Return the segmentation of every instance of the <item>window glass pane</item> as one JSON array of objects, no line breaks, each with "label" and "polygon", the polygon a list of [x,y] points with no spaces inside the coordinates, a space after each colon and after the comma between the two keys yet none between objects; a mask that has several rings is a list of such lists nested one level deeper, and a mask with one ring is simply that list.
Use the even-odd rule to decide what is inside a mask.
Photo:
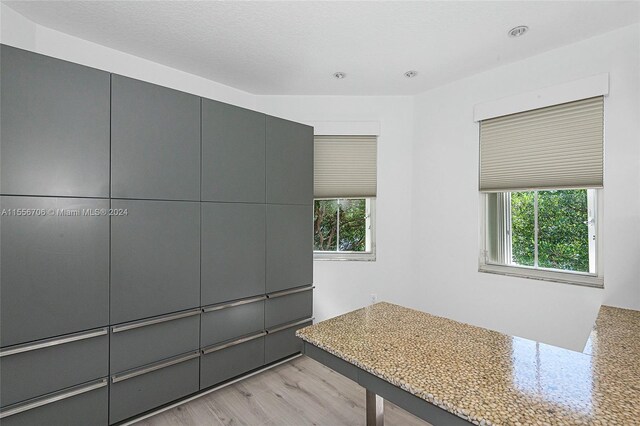
[{"label": "window glass pane", "polygon": [[319,251],[337,251],[337,224],[338,200],[333,200],[315,200],[314,207],[314,250]]},{"label": "window glass pane", "polygon": [[498,215],[499,208],[498,203],[498,193],[488,193],[487,195],[486,238],[486,248],[488,252],[488,258],[491,262],[502,263],[505,261],[499,257],[499,247],[500,243],[498,235],[499,233],[499,229],[504,223]]},{"label": "window glass pane", "polygon": [[534,192],[511,192],[511,221],[512,259],[515,264],[526,266],[534,266],[535,258],[535,235],[534,196]]},{"label": "window glass pane", "polygon": [[589,272],[589,240],[587,194],[587,190],[554,190],[550,191],[538,191],[538,261],[539,267],[585,272]]},{"label": "window glass pane", "polygon": [[340,209],[339,232],[339,251],[366,251],[366,200],[364,199],[339,199]]}]

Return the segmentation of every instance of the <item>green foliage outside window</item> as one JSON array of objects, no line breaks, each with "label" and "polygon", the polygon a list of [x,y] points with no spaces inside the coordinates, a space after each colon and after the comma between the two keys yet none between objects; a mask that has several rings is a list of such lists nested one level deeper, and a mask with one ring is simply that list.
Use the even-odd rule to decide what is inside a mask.
[{"label": "green foliage outside window", "polygon": [[349,251],[362,252],[366,250],[366,237],[367,233],[366,222],[366,199],[333,199],[331,200],[316,200],[314,204],[314,251]]},{"label": "green foliage outside window", "polygon": [[336,251],[337,247],[337,216],[338,204],[337,200],[316,200],[314,204],[314,250],[331,251]]},{"label": "green foliage outside window", "polygon": [[[550,190],[552,191],[538,191],[538,266],[544,268],[550,268],[585,272],[589,272],[589,240],[587,194],[587,190]],[[511,196],[512,254],[514,263],[521,265],[533,266],[535,261],[535,225],[534,204],[535,192],[513,192]]]},{"label": "green foliage outside window", "polygon": [[535,234],[534,227],[535,223],[534,202],[534,192],[515,192],[511,194],[511,216],[512,238],[512,254],[513,260],[516,264],[528,266],[534,266],[535,258]]}]

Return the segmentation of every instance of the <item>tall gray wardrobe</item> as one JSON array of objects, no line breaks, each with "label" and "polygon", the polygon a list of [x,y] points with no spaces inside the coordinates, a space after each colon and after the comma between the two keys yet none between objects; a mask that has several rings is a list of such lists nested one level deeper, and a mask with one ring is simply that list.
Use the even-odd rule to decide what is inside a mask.
[{"label": "tall gray wardrobe", "polygon": [[0,174],[0,417],[2,425],[113,425],[299,352],[301,348],[294,330],[312,322],[312,243],[313,131],[311,127],[114,74],[1,45]]}]

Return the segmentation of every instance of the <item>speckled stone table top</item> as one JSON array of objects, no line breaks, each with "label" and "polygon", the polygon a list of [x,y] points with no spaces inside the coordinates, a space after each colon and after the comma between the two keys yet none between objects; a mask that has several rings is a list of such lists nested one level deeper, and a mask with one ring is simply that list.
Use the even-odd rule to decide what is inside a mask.
[{"label": "speckled stone table top", "polygon": [[603,306],[585,349],[582,353],[507,335],[383,302],[298,330],[298,337],[453,414],[479,425],[640,425],[640,312]]}]

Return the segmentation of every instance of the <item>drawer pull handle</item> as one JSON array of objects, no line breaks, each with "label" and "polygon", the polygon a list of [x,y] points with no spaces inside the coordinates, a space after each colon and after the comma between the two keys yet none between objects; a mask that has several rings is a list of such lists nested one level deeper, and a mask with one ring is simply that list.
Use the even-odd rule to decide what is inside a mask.
[{"label": "drawer pull handle", "polygon": [[63,337],[50,339],[34,343],[25,344],[7,348],[0,350],[0,357],[2,357],[16,354],[40,349],[87,339],[108,334],[108,328],[104,328],[102,329],[92,330],[74,334]]},{"label": "drawer pull handle", "polygon": [[288,290],[281,291],[269,294],[267,296],[268,299],[275,298],[285,296],[293,294],[312,290],[316,287],[314,286],[308,286],[306,287],[296,288]]},{"label": "drawer pull handle", "polygon": [[286,324],[268,329],[267,328],[267,333],[269,334],[278,332],[298,325],[303,324],[310,321],[313,321],[314,319],[313,317],[301,320],[291,323]]},{"label": "drawer pull handle", "polygon": [[177,364],[196,358],[200,356],[200,351],[196,351],[188,354],[172,358],[166,361],[159,362],[139,369],[117,375],[114,375],[111,377],[112,383],[117,383],[129,379],[158,370]]},{"label": "drawer pull handle", "polygon": [[108,383],[106,377],[89,383],[85,385],[77,386],[65,391],[55,393],[49,396],[40,397],[32,400],[20,403],[7,407],[0,412],[0,419],[4,418],[26,411],[59,401],[84,393],[107,386]]},{"label": "drawer pull handle", "polygon": [[211,312],[228,308],[239,306],[264,300],[268,297],[264,295],[260,296],[236,301],[219,305],[215,305],[203,308],[203,312]]},{"label": "drawer pull handle", "polygon": [[263,331],[254,335],[238,339],[234,341],[227,343],[202,349],[202,354],[204,355],[227,348],[233,346],[243,343],[265,336],[267,333]]},{"label": "drawer pull handle", "polygon": [[200,314],[201,310],[198,308],[195,309],[175,314],[172,314],[151,319],[142,321],[119,325],[113,326],[111,328],[112,333],[116,333],[138,328],[152,325],[184,318]]}]

